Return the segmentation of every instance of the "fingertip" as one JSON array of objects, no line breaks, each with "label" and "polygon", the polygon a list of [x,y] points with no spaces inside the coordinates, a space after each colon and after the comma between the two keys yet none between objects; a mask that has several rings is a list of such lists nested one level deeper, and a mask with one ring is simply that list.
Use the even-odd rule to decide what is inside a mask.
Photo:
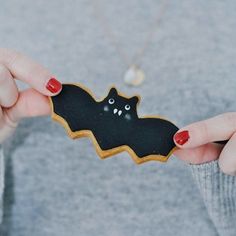
[{"label": "fingertip", "polygon": [[177,146],[182,149],[186,149],[195,148],[201,146],[210,142],[206,132],[206,128],[204,128],[204,122],[196,122],[180,129],[175,135],[174,137],[174,141]]},{"label": "fingertip", "polygon": [[47,90],[50,94],[46,94],[49,96],[54,96],[60,93],[62,89],[62,85],[61,82],[54,77],[52,77],[47,81],[45,86]]},{"label": "fingertip", "polygon": [[184,148],[186,143],[189,141],[190,137],[190,135],[188,130],[181,130],[177,132],[174,136],[174,141],[177,147],[182,148]]}]

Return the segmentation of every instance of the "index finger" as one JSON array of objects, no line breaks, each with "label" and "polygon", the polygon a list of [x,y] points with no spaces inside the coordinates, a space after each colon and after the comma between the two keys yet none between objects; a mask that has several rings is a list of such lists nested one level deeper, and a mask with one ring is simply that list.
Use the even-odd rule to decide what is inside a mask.
[{"label": "index finger", "polygon": [[18,79],[28,84],[33,88],[45,95],[50,96],[54,95],[59,93],[61,89],[61,83],[52,76],[52,74],[45,68],[31,59],[20,53],[9,49],[0,48],[0,63],[1,63],[6,66],[14,78]]},{"label": "index finger", "polygon": [[194,123],[185,127],[181,129],[175,134],[174,139],[175,142],[178,147],[183,148],[192,148],[200,146],[209,143],[219,141],[227,140],[231,138],[232,136],[236,131],[236,113],[231,112],[233,113],[228,113],[222,114],[212,118],[202,121]]}]

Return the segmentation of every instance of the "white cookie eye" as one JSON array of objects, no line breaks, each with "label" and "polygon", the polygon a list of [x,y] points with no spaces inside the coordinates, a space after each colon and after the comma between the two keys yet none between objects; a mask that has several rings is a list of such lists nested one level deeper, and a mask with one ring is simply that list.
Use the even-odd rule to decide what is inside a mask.
[{"label": "white cookie eye", "polygon": [[125,110],[128,110],[126,111],[130,110],[131,106],[130,108],[130,105],[126,104],[128,105],[125,105]]},{"label": "white cookie eye", "polygon": [[109,104],[114,104],[115,102],[116,101],[112,98],[111,97],[108,101]]}]

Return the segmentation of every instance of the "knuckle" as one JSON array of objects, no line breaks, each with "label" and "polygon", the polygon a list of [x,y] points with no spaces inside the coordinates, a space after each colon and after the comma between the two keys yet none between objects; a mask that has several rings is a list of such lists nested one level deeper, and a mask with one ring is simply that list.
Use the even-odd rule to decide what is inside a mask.
[{"label": "knuckle", "polygon": [[8,74],[9,76],[9,72],[7,68],[2,64],[0,64],[0,80],[3,80]]},{"label": "knuckle", "polygon": [[13,65],[18,59],[19,58],[21,57],[21,53],[15,51],[11,49],[4,48],[0,48],[0,61],[2,61],[2,63],[9,67]]},{"label": "knuckle", "polygon": [[236,167],[235,165],[231,165],[227,164],[223,161],[219,161],[219,166],[222,172],[228,175],[235,176],[236,176]]},{"label": "knuckle", "polygon": [[5,62],[6,58],[8,58],[8,51],[9,53],[8,49],[4,48],[0,48],[0,61],[2,64],[4,60]]},{"label": "knuckle", "polygon": [[[236,160],[234,157],[234,152],[233,152],[236,139],[236,131],[232,136],[230,140],[229,144],[226,145],[221,154],[219,160],[219,166],[222,172],[228,175],[235,176],[236,176]],[[234,114],[232,113],[230,113],[230,116],[234,117]]]},{"label": "knuckle", "polygon": [[0,64],[0,85],[1,85],[5,84],[7,80],[12,78],[12,77],[8,69],[2,64]]},{"label": "knuckle", "polygon": [[205,140],[209,140],[210,138],[209,130],[208,125],[206,121],[202,121],[200,124],[200,129],[198,129],[202,132],[201,133]]},{"label": "knuckle", "polygon": [[30,66],[28,73],[30,74],[28,75],[32,77],[32,75],[36,75],[38,76],[36,77],[41,79],[41,82],[43,82],[45,81],[43,80],[48,78],[48,74],[46,70],[47,69],[44,69],[41,65],[34,63],[32,63],[31,68]]},{"label": "knuckle", "polygon": [[13,68],[14,66],[15,68],[15,64],[19,62],[20,59],[21,61],[22,55],[22,54],[18,52],[14,51],[9,51],[8,61],[7,62],[8,66]]}]

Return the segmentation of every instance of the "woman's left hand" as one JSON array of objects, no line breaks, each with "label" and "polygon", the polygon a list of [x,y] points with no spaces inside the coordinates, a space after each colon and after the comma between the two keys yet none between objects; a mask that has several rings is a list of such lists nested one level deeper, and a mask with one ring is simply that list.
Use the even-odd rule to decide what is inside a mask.
[{"label": "woman's left hand", "polygon": [[[219,165],[222,171],[227,174],[232,175],[236,175],[236,113],[232,112],[219,115],[210,119],[194,123],[185,127],[181,129],[175,134],[174,139],[175,143],[180,149],[176,150],[174,154],[182,160],[192,164],[200,164],[208,162],[219,159]],[[229,140],[225,146],[218,144],[214,143],[215,141]]]}]

